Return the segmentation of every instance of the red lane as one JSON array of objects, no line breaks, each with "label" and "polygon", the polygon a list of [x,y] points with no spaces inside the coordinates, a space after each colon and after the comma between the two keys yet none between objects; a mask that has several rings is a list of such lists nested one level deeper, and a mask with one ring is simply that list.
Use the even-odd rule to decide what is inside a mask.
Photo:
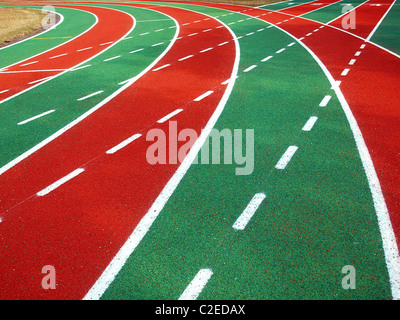
[{"label": "red lane", "polygon": [[[179,37],[181,37],[153,69],[167,64],[171,66],[155,71],[150,71],[93,114],[41,149],[0,176],[1,212],[0,235],[0,253],[2,265],[0,279],[0,299],[81,299],[96,281],[176,170],[179,164],[150,165],[146,159],[146,151],[154,141],[146,141],[146,133],[152,128],[162,128],[167,136],[175,134],[169,131],[169,123],[157,124],[158,120],[180,107],[183,111],[170,120],[178,121],[178,130],[192,128],[199,134],[213,113],[226,89],[221,83],[231,77],[236,54],[231,33],[214,19],[204,20],[204,15],[176,8],[158,7],[150,7],[175,18],[181,26]],[[52,192],[40,198],[36,193],[78,168],[85,168],[84,172]],[[55,266],[57,290],[44,290],[41,286],[42,277],[41,270],[44,265]],[[114,155],[104,153],[137,132],[144,135]],[[215,92],[200,101],[193,100],[210,90]],[[202,20],[198,23],[183,26],[184,23]],[[211,47],[215,48],[201,54],[200,51]],[[201,32],[209,27],[213,30],[205,33]],[[194,56],[183,60],[178,60],[190,55]],[[229,41],[222,47],[217,45]]]},{"label": "red lane", "polygon": [[[314,32],[322,24],[301,18],[282,23],[278,26],[297,38],[302,38],[305,45],[314,52],[335,79],[341,81],[340,88],[354,115],[371,156],[378,177],[381,185],[398,245],[400,247],[400,175],[399,165],[400,143],[400,110],[399,105],[400,93],[398,89],[400,64],[400,59],[382,49],[337,29],[326,27]],[[239,12],[246,10],[247,15],[259,18],[274,24],[287,19],[287,15],[272,12],[271,14],[262,15],[269,11],[255,8],[250,10],[243,6],[208,3],[207,6]],[[376,6],[368,6],[376,15],[373,20],[378,22],[382,11],[374,11]],[[346,76],[341,76],[343,69],[351,69]],[[351,59],[356,59],[355,65],[348,65]],[[311,36],[305,36],[312,31]],[[369,25],[370,30],[375,26]],[[360,48],[364,43],[365,49]]]},{"label": "red lane", "polygon": [[278,12],[299,16],[315,10],[320,9],[324,7],[340,1],[342,0],[323,0],[321,3],[321,0],[317,0],[312,2],[303,4],[301,5],[288,8],[277,11]]},{"label": "red lane", "polygon": [[[365,3],[358,7],[354,10],[353,15],[355,12],[356,25],[356,29],[345,29],[347,31],[364,38],[367,38],[381,19],[389,9],[392,4],[395,0],[382,0],[378,2],[373,0]],[[343,17],[337,19],[330,23],[330,25],[343,29],[342,24]],[[379,4],[379,6],[376,5]]]},{"label": "red lane", "polygon": [[[120,39],[130,31],[134,24],[134,19],[129,15],[120,11],[105,8],[86,6],[67,6],[71,8],[82,10],[89,12],[97,16],[98,22],[91,29],[70,41],[49,51],[6,68],[6,73],[0,73],[0,92],[4,90],[9,90],[1,95],[0,102],[5,99],[36,85],[36,83],[29,83],[51,76],[61,73],[62,71],[73,67],[77,65],[108,48],[112,43]],[[39,72],[27,72],[33,70],[47,70]],[[90,47],[91,49],[80,51],[76,51]],[[62,5],[57,5],[57,7],[67,7]],[[63,56],[51,58],[62,54]],[[111,42],[105,45],[101,45],[108,42]]]}]

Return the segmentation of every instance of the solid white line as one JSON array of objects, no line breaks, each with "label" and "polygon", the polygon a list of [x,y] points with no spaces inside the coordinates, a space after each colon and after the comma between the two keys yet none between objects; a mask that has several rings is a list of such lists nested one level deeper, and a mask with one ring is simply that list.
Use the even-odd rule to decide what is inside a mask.
[{"label": "solid white line", "polygon": [[242,71],[244,72],[248,72],[257,67],[257,65],[253,65],[249,67]]},{"label": "solid white line", "polygon": [[112,148],[105,153],[109,154],[113,154],[126,146],[143,135],[139,134],[136,134],[131,137],[125,140],[116,146]]},{"label": "solid white line", "polygon": [[235,222],[232,227],[237,230],[244,230],[248,223],[255,213],[256,211],[259,207],[266,196],[264,193],[258,193],[253,196],[253,197],[245,209]]},{"label": "solid white line", "polygon": [[163,123],[177,114],[183,111],[183,109],[178,109],[174,111],[162,118],[157,121],[157,123]]},{"label": "solid white line", "polygon": [[[231,79],[217,107],[199,136],[186,156],[174,174],[165,186],[152,205],[107,267],[99,278],[83,299],[86,300],[98,300],[113,281],[124,265],[129,257],[135,250],[147,233],[150,228],[181,181],[191,166],[223,111],[234,86],[239,66],[240,56],[240,47],[238,41],[234,37],[235,48],[236,55],[231,75]],[[232,36],[235,37],[233,31],[225,25],[225,26]]]},{"label": "solid white line", "polygon": [[30,82],[27,84],[34,84],[45,80],[51,78],[51,75],[50,77],[46,77],[41,79]]},{"label": "solid white line", "polygon": [[59,187],[63,184],[67,182],[80,174],[85,171],[83,168],[78,168],[80,169],[77,169],[66,176],[57,181],[51,185],[47,187],[41,191],[37,193],[37,196],[44,196],[53,191]]},{"label": "solid white line", "polygon": [[184,291],[179,298],[179,300],[196,300],[203,289],[213,274],[212,270],[210,269],[201,269],[196,275],[185,290]]},{"label": "solid white line", "polygon": [[103,60],[104,62],[113,60],[118,58],[122,56],[121,55],[117,55],[119,56],[116,56]]},{"label": "solid white line", "polygon": [[36,116],[30,118],[26,120],[20,122],[16,125],[22,125],[34,120],[38,119],[39,118],[49,114],[55,111],[56,110],[50,110],[48,111],[43,113]]},{"label": "solid white line", "polygon": [[166,64],[164,65],[159,67],[152,70],[153,71],[157,71],[167,67],[171,65],[170,64]]},{"label": "solid white line", "polygon": [[346,76],[350,70],[350,69],[347,68],[343,70],[341,74],[342,76]]},{"label": "solid white line", "polygon": [[194,56],[192,55],[188,55],[188,56],[178,59],[178,61],[183,61],[192,57]]},{"label": "solid white line", "polygon": [[282,170],[285,169],[285,168],[292,158],[295,152],[297,151],[298,147],[296,146],[289,146],[276,165],[275,168],[278,169]]},{"label": "solid white line", "polygon": [[69,54],[67,53],[62,53],[64,54],[60,54],[55,56],[50,57],[49,59],[52,59],[67,55]]},{"label": "solid white line", "polygon": [[311,116],[304,126],[303,126],[302,130],[305,131],[311,131],[311,130],[313,127],[315,123],[318,119],[319,118],[315,116]]},{"label": "solid white line", "polygon": [[89,98],[102,93],[104,92],[101,90],[96,92],[95,92],[86,96],[82,97],[76,100],[78,101],[82,101]]},{"label": "solid white line", "polygon": [[265,58],[260,61],[264,62],[272,58],[274,56],[269,56]]},{"label": "solid white line", "polygon": [[208,91],[206,92],[195,99],[193,100],[197,102],[200,101],[206,97],[212,94],[214,92],[212,91]]},{"label": "solid white line", "polygon": [[38,63],[38,61],[35,61],[31,62],[19,65],[22,67],[23,66],[27,66],[33,64]]},{"label": "solid white line", "polygon": [[320,107],[324,107],[327,106],[328,103],[332,97],[330,95],[326,95],[320,103],[319,105]]},{"label": "solid white line", "polygon": [[145,49],[143,48],[138,49],[133,51],[128,52],[130,53],[134,53],[139,52]]}]

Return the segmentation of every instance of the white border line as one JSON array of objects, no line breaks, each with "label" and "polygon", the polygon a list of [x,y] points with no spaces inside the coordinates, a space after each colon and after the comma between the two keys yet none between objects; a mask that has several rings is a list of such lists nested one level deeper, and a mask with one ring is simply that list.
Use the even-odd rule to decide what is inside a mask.
[{"label": "white border line", "polygon": [[[231,29],[222,22],[207,14],[201,13],[218,21],[225,26],[232,36],[234,40],[236,51],[236,55],[231,77],[224,94],[216,109],[205,127],[185,158],[152,205],[148,211],[141,220],[132,233],[93,286],[82,300],[99,300],[103,294],[118,274],[129,257],[140,243],[163,208],[190,167],[215,124],[220,116],[231,93],[233,88],[238,70],[240,58],[240,48],[235,35]],[[190,11],[190,9],[183,9]]]}]

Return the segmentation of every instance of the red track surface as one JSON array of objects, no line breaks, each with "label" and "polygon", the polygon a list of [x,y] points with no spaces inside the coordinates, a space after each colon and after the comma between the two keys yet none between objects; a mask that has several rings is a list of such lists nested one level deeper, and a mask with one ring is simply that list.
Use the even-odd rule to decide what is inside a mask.
[{"label": "red track surface", "polygon": [[[399,124],[400,114],[399,104],[400,98],[400,92],[398,88],[398,75],[400,68],[400,59],[386,51],[370,43],[366,43],[365,49],[359,49],[364,41],[352,35],[330,27],[325,27],[308,37],[304,36],[320,27],[320,23],[300,18],[279,24],[278,28],[281,28],[297,38],[305,37],[303,43],[314,52],[335,79],[342,81],[340,88],[354,115],[371,156],[383,193],[389,212],[398,247],[400,247],[400,171],[398,166],[400,150],[400,128]],[[363,35],[369,35],[385,13],[393,1],[385,0],[384,10],[380,7],[366,7],[360,9],[360,27]],[[245,14],[252,16],[259,16],[267,11],[262,9],[250,9],[244,6],[204,3],[200,4],[238,12],[246,10]],[[289,16],[279,12],[273,12],[259,18],[273,24],[286,20]],[[341,76],[342,71],[346,68],[351,68],[347,76]],[[349,61],[354,58],[358,60],[353,66],[349,66]],[[361,51],[360,56],[354,56],[357,51]],[[365,8],[369,8],[370,12],[366,13]],[[368,4],[377,2],[371,0]]]},{"label": "red track surface", "polygon": [[[71,8],[83,10],[87,11],[97,16],[98,22],[88,31],[68,42],[60,46],[17,64],[8,67],[6,71],[11,72],[35,70],[45,70],[47,71],[36,72],[0,73],[0,91],[10,90],[2,94],[2,100],[14,95],[35,85],[30,83],[50,76],[54,76],[62,72],[60,70],[72,68],[109,47],[114,42],[120,39],[127,34],[134,24],[133,18],[129,15],[120,11],[105,8],[86,6],[68,6]],[[64,53],[69,53],[67,55],[51,59],[50,58]],[[86,48],[91,47],[91,49],[77,52],[77,50]],[[29,63],[37,61],[37,63],[29,64]],[[102,46],[101,44],[111,42]],[[65,6],[59,5],[59,7],[67,7]]]},{"label": "red track surface", "polygon": [[[190,127],[200,133],[217,106],[225,90],[221,82],[230,78],[236,54],[233,41],[219,48],[217,44],[233,39],[227,28],[214,29],[211,33],[202,33],[201,30],[221,25],[216,21],[212,19],[180,28],[181,37],[155,67],[170,63],[171,67],[149,72],[107,104],[64,134],[6,172],[1,177],[0,191],[2,195],[1,210],[2,214],[0,252],[3,260],[0,293],[0,299],[81,299],[98,278],[146,212],[179,165],[150,165],[146,160],[146,150],[152,143],[145,140],[146,131],[155,125],[156,121],[178,108],[185,109],[179,116],[179,130]],[[159,7],[158,10],[175,18],[181,24],[203,19],[204,15],[180,9]],[[84,168],[85,172],[47,195],[39,198],[36,193],[78,168]],[[43,265],[53,265],[57,272],[57,290],[42,290],[41,281],[44,276],[41,272]],[[112,155],[104,154],[108,150],[139,131],[143,135],[136,142]],[[192,100],[209,90],[214,90],[213,94],[198,103]],[[178,63],[178,59],[191,54],[196,56]],[[168,123],[156,126],[168,132]],[[198,52],[209,47],[216,49],[203,53]],[[194,32],[200,32],[195,36],[187,37]]]}]

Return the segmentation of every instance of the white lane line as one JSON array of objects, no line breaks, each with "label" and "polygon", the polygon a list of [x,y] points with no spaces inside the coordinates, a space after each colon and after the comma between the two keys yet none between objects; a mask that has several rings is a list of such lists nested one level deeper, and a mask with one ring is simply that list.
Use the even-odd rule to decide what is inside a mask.
[{"label": "white lane line", "polygon": [[133,36],[129,36],[122,39],[123,40],[127,40],[133,38]]},{"label": "white lane line", "polygon": [[51,185],[47,187],[41,191],[36,194],[39,196],[44,196],[53,191],[59,187],[63,184],[67,182],[80,174],[85,171],[83,168],[78,168],[80,169],[77,169],[66,176],[57,181]]},{"label": "white lane line", "polygon": [[211,28],[209,29],[204,30],[201,32],[208,32],[212,30]]},{"label": "white lane line", "polygon": [[152,47],[158,46],[164,44],[164,42],[160,42],[160,43],[153,44]]},{"label": "white lane line", "polygon": [[183,111],[183,109],[178,109],[174,111],[162,118],[157,121],[157,123],[163,123],[179,113]]},{"label": "white lane line", "polygon": [[90,64],[86,64],[88,65],[81,66],[70,70],[70,71],[74,71],[86,68],[92,66]]},{"label": "white lane line", "polygon": [[198,34],[196,31],[195,33],[189,34],[188,37],[190,37]]},{"label": "white lane line", "polygon": [[128,52],[130,53],[134,53],[139,52],[144,50],[144,48],[139,48],[141,49],[137,49],[133,51]]},{"label": "white lane line", "polygon": [[196,275],[185,290],[184,291],[179,298],[179,300],[196,300],[203,289],[213,274],[212,270],[210,269],[201,269]]},{"label": "white lane line", "polygon": [[95,92],[86,96],[82,97],[76,100],[78,101],[82,101],[89,98],[102,93],[104,92],[101,90],[96,92]]},{"label": "white lane line", "polygon": [[364,44],[363,43],[360,47],[360,49],[364,49],[366,45]]},{"label": "white lane line", "polygon": [[183,61],[190,58],[194,56],[195,55],[188,55],[188,56],[178,59],[178,61]]},{"label": "white lane line", "polygon": [[283,48],[277,51],[276,52],[276,53],[280,53],[284,51],[285,51],[286,48]]},{"label": "white lane line", "polygon": [[350,70],[350,69],[347,68],[343,70],[341,74],[342,76],[346,76]]},{"label": "white lane line", "polygon": [[218,44],[218,46],[222,46],[229,43],[229,41],[228,41]]},{"label": "white lane line", "polygon": [[285,168],[292,158],[295,152],[297,151],[298,147],[296,146],[289,146],[276,165],[275,168],[278,169],[282,170],[285,169]]},{"label": "white lane line", "polygon": [[50,110],[48,111],[43,113],[30,118],[25,120],[18,123],[17,125],[21,125],[25,124],[29,122],[37,119],[47,115],[55,111],[56,110]]},{"label": "white lane line", "polygon": [[108,154],[113,154],[126,146],[143,135],[140,134],[136,134],[134,135],[120,143],[106,152]]},{"label": "white lane line", "polygon": [[294,43],[296,42],[291,42],[293,43],[288,44],[288,47],[290,47],[296,44]]},{"label": "white lane line", "polygon": [[253,65],[249,67],[242,71],[244,72],[248,72],[257,67],[257,65]]},{"label": "white lane line", "polygon": [[249,32],[251,33],[247,33],[246,36],[249,36],[254,34],[254,32]]},{"label": "white lane line", "polygon": [[79,52],[87,50],[92,49],[92,47],[88,47],[81,49],[75,51]]},{"label": "white lane line", "polygon": [[67,55],[69,54],[67,53],[62,53],[64,54],[60,54],[55,56],[50,57],[49,59],[52,59]]},{"label": "white lane line", "polygon": [[235,222],[232,227],[237,230],[244,230],[248,223],[255,213],[256,211],[259,207],[266,196],[264,193],[258,193],[253,196],[253,197],[245,209]]},{"label": "white lane line", "polygon": [[312,31],[311,33],[306,34],[306,37],[312,35]]},{"label": "white lane line", "polygon": [[202,100],[206,97],[212,94],[214,91],[208,91],[206,92],[195,99],[193,100],[197,102]]},{"label": "white lane line", "polygon": [[348,64],[350,65],[354,65],[354,64],[356,61],[356,59],[351,59]]},{"label": "white lane line", "polygon": [[107,44],[112,44],[113,42],[114,41],[109,41],[111,42],[108,42],[100,44],[100,46],[109,45]]},{"label": "white lane line", "polygon": [[355,56],[359,56],[361,53],[361,51],[357,51],[355,54]]},{"label": "white lane line", "polygon": [[26,63],[24,64],[19,65],[21,66],[26,66],[31,65],[39,62],[37,61],[33,61],[33,62]]},{"label": "white lane line", "polygon": [[139,34],[139,36],[141,36],[149,34],[149,32],[147,32]]},{"label": "white lane line", "polygon": [[116,56],[103,60],[105,62],[113,60],[121,57],[121,55],[117,55],[119,56]]},{"label": "white lane line", "polygon": [[265,58],[260,61],[265,62],[273,57],[274,56],[269,56]]},{"label": "white lane line", "polygon": [[27,83],[29,84],[34,84],[48,79],[52,77],[50,76],[48,77],[47,77],[37,80]]},{"label": "white lane line", "polygon": [[4,90],[0,91],[0,94],[4,93],[9,91],[9,89]]},{"label": "white lane line", "polygon": [[155,30],[155,32],[159,32],[165,30],[163,29],[159,29]]},{"label": "white lane line", "polygon": [[311,131],[311,130],[318,119],[319,118],[315,116],[311,116],[304,126],[303,126],[302,130],[305,131]]},{"label": "white lane line", "polygon": [[213,49],[213,47],[211,47],[200,51],[200,53],[203,53],[209,51]]},{"label": "white lane line", "polygon": [[164,65],[159,67],[152,70],[153,71],[157,71],[167,67],[171,65],[170,64],[166,64]]},{"label": "white lane line", "polygon": [[331,97],[330,95],[326,95],[322,100],[319,105],[321,107],[325,107],[328,103],[330,101]]}]

